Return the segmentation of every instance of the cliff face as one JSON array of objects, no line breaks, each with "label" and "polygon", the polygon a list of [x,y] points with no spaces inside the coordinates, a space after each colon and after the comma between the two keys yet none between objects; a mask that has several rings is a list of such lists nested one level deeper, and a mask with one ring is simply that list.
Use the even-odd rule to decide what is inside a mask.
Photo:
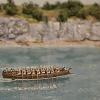
[{"label": "cliff face", "polygon": [[28,33],[29,29],[29,25],[26,21],[16,18],[0,18],[0,39],[14,39],[20,35],[24,35],[22,34]]},{"label": "cliff face", "polygon": [[29,25],[29,23],[24,20],[16,18],[0,18],[0,39],[5,39],[9,40],[14,39],[17,41],[38,41],[36,40],[41,41],[54,40],[58,39],[56,40],[74,41],[81,41],[85,40],[89,39],[87,40],[92,40],[99,41],[100,39],[100,22],[97,22],[93,23],[89,21],[69,21],[65,23],[62,23],[60,27],[60,24],[57,22],[50,22],[47,24],[46,24],[42,22],[37,24],[33,24]]},{"label": "cliff face", "polygon": [[33,37],[34,38],[40,39],[38,38],[40,38],[39,31],[43,31],[42,35],[43,33],[44,35],[44,40],[52,40],[56,39],[70,41],[79,41],[88,40],[99,41],[100,39],[100,22],[97,22],[93,23],[89,21],[70,21],[66,23],[64,23],[61,25],[61,29],[58,22],[52,23],[54,22],[48,22],[50,23],[46,26],[41,23],[42,24],[32,25],[31,26],[31,31],[30,31]]}]

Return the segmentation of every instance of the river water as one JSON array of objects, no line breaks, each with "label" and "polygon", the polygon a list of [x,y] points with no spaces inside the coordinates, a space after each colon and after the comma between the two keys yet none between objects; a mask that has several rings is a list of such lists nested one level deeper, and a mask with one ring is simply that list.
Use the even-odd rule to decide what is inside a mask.
[{"label": "river water", "polygon": [[[46,48],[40,47],[42,48],[0,48],[0,65],[1,63],[0,72],[0,100],[100,100],[100,48],[89,47],[85,47],[69,48],[68,47],[62,48]],[[65,77],[54,79],[42,80],[38,81],[26,80],[18,80],[20,81],[13,80],[3,79],[1,73],[5,66],[5,64],[9,67],[15,67],[19,66],[23,67],[24,66],[29,67],[33,65],[53,65],[70,66],[72,67],[72,71],[74,74]]]}]

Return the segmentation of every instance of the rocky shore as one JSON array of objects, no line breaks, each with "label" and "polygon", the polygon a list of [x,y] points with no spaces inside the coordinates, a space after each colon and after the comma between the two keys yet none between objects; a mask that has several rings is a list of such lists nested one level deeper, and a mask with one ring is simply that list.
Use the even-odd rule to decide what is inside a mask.
[{"label": "rocky shore", "polygon": [[43,43],[39,43],[29,42],[17,43],[14,41],[0,41],[0,48],[5,47],[30,47],[28,48],[35,47],[100,47],[100,41],[76,41],[72,42],[60,41],[50,41]]},{"label": "rocky shore", "polygon": [[78,20],[71,19],[66,22],[61,24],[61,27],[59,23],[60,22],[57,22],[51,21],[47,24],[43,22],[30,24],[26,21],[22,19],[16,18],[11,17],[11,18],[4,17],[0,17],[0,45],[1,47],[10,46],[14,47],[19,46],[17,47],[24,46],[28,46],[32,47],[37,46],[100,46],[100,22],[95,21],[95,22],[87,20],[82,20],[76,19]]}]

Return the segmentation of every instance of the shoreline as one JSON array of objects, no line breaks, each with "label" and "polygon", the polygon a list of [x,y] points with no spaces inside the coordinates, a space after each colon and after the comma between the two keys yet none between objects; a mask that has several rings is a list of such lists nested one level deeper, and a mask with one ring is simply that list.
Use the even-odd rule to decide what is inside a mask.
[{"label": "shoreline", "polygon": [[30,47],[28,48],[37,47],[100,47],[100,41],[86,41],[88,40],[84,41],[65,41],[59,40],[53,41],[49,41],[42,43],[37,43],[28,41],[26,42],[20,42],[18,43],[12,40],[13,41],[7,41],[9,40],[5,41],[0,41],[0,48],[7,47]]}]

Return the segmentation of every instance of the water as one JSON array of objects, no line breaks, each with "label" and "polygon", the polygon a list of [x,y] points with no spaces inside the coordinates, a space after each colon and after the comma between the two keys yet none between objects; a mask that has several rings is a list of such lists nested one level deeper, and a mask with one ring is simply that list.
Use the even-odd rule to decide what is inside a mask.
[{"label": "water", "polygon": [[[0,100],[100,100],[100,48],[86,47],[84,49],[83,47],[79,48],[66,48],[68,47],[62,48],[44,48],[40,47],[42,48],[0,48],[0,64],[2,64],[1,68],[0,69]],[[67,77],[59,78],[51,80],[30,81],[17,81],[7,80],[3,79],[1,73],[3,69],[3,64],[6,64],[15,65],[14,67],[16,67],[16,65],[25,66],[40,65],[59,65],[70,66],[72,67],[72,71],[74,74]]]}]

